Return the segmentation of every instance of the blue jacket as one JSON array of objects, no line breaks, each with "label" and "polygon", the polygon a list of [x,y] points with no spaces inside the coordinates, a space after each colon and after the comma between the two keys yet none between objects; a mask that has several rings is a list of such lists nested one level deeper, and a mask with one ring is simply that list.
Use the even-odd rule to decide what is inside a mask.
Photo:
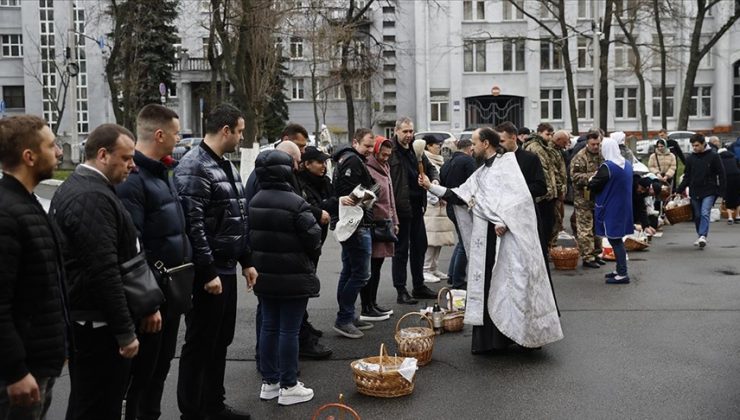
[{"label": "blue jacket", "polygon": [[634,232],[632,205],[633,174],[632,165],[629,161],[624,162],[626,167],[622,168],[610,161],[605,161],[600,167],[596,174],[589,183],[589,189],[596,194],[594,214],[594,226],[596,235],[611,238],[620,238]]}]

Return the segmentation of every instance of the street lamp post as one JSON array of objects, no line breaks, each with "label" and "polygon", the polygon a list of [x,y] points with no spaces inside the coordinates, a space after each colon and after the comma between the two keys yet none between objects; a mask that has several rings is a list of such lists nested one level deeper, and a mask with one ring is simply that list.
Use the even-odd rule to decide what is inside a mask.
[{"label": "street lamp post", "polygon": [[606,127],[599,127],[600,123],[600,46],[600,41],[601,33],[599,30],[599,25],[596,19],[592,22],[593,40],[593,59],[592,63],[593,67],[593,100],[594,108],[593,115],[594,127],[599,128],[606,129]]}]

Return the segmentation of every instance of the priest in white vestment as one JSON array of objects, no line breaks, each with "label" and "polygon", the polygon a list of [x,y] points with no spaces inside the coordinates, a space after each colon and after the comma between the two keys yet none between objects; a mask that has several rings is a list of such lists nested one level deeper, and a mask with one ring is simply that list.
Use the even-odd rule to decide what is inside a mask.
[{"label": "priest in white vestment", "polygon": [[498,134],[490,128],[481,128],[474,132],[472,138],[475,158],[483,163],[463,185],[450,189],[431,184],[426,176],[420,176],[419,184],[434,194],[456,205],[455,210],[464,246],[468,255],[468,280],[465,323],[473,325],[472,353],[479,354],[504,349],[514,343],[527,348],[537,348],[561,339],[563,335],[539,240],[534,204],[526,183],[513,153],[501,154],[499,147],[500,140]]}]

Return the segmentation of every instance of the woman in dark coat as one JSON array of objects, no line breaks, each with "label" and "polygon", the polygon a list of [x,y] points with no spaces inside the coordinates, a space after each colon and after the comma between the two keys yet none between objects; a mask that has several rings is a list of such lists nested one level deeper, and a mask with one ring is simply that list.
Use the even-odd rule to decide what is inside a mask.
[{"label": "woman in dark coat", "polygon": [[606,282],[610,284],[625,284],[630,282],[627,270],[626,251],[623,241],[623,237],[634,232],[633,216],[632,211],[625,211],[625,209],[632,209],[632,197],[633,175],[632,164],[621,155],[617,142],[611,138],[605,138],[601,146],[601,151],[604,161],[590,181],[588,186],[592,193],[596,194],[594,214],[594,226],[596,235],[607,238],[614,251],[616,259],[617,271],[606,274]]},{"label": "woman in dark coat", "polygon": [[[731,150],[731,146],[724,149],[720,149],[719,155],[722,162],[726,180],[725,189],[723,197],[728,219],[728,224],[740,223],[740,171],[735,154]],[[734,211],[734,220],[733,218]]]},{"label": "woman in dark coat", "polygon": [[313,261],[317,258],[321,245],[321,230],[306,201],[295,192],[291,184],[293,160],[287,153],[277,150],[259,155],[255,163],[257,176],[261,189],[251,200],[249,206],[250,241],[253,263],[260,276],[253,289],[261,305],[262,321],[259,341],[260,369],[264,379],[259,398],[266,400],[277,398],[280,405],[290,405],[308,401],[313,398],[313,391],[297,381],[299,332],[309,298],[318,296],[320,287]]}]

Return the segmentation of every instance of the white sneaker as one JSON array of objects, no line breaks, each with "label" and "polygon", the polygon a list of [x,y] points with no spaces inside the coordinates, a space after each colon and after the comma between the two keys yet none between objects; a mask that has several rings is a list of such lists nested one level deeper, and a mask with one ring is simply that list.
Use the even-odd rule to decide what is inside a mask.
[{"label": "white sneaker", "polygon": [[701,237],[697,239],[693,244],[693,245],[698,247],[699,246]]},{"label": "white sneaker", "polygon": [[424,282],[427,283],[436,283],[440,282],[440,278],[429,272],[424,272],[423,274]]},{"label": "white sneaker", "polygon": [[280,405],[291,405],[309,401],[314,398],[314,393],[312,389],[306,388],[302,382],[298,382],[296,385],[290,388],[280,388],[279,392],[278,403]]},{"label": "white sneaker", "polygon": [[705,236],[700,236],[698,240],[697,240],[699,248],[703,248],[707,245],[707,241],[705,237]]},{"label": "white sneaker", "polygon": [[447,280],[449,279],[448,275],[438,270],[436,270],[432,272],[432,273],[441,280]]},{"label": "white sneaker", "polygon": [[262,400],[271,400],[278,397],[280,389],[279,383],[271,384],[263,383],[261,387],[260,398]]}]

